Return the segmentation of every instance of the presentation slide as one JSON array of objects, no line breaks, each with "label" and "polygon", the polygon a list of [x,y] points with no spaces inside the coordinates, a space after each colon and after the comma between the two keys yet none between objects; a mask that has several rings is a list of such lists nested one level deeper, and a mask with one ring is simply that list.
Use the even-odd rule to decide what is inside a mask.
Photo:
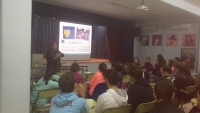
[{"label": "presentation slide", "polygon": [[59,41],[59,51],[63,53],[65,56],[60,59],[63,60],[90,60],[91,54],[91,49],[92,31],[92,26],[90,25],[86,25],[73,23],[65,22],[60,22],[60,26]]}]

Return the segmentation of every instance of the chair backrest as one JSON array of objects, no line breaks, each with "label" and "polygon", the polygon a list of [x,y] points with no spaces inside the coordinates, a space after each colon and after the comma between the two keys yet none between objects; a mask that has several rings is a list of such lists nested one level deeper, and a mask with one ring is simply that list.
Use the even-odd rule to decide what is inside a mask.
[{"label": "chair backrest", "polygon": [[176,98],[175,97],[172,101],[172,103],[178,107],[181,103],[181,101],[180,101]]},{"label": "chair backrest", "polygon": [[143,103],[138,106],[135,112],[136,113],[146,113],[151,111],[156,108],[157,104],[157,101],[152,101],[154,102]]},{"label": "chair backrest", "polygon": [[50,90],[45,90],[39,91],[38,96],[37,94],[37,99],[36,100],[39,98],[49,98],[53,97],[59,93],[60,91],[60,89],[52,89]]},{"label": "chair backrest", "polygon": [[196,85],[199,86],[200,86],[200,77],[196,77],[195,80]]},{"label": "chair backrest", "polygon": [[92,99],[86,99],[86,103],[87,103],[89,109],[89,113],[95,113],[93,108],[96,106],[96,101],[95,101]]},{"label": "chair backrest", "polygon": [[108,89],[107,85],[104,83],[101,83],[97,84],[94,90],[92,95],[92,99],[97,100],[99,96],[100,95],[106,92]]},{"label": "chair backrest", "polygon": [[197,85],[193,86],[188,86],[185,90],[186,92],[191,93],[196,91],[197,87]]},{"label": "chair backrest", "polygon": [[113,108],[109,108],[102,111],[104,112],[101,113],[130,113],[132,107],[131,104],[128,104],[126,105]]},{"label": "chair backrest", "polygon": [[131,75],[124,75],[123,80],[122,78],[122,83],[128,83],[129,82],[131,77],[129,76]]}]

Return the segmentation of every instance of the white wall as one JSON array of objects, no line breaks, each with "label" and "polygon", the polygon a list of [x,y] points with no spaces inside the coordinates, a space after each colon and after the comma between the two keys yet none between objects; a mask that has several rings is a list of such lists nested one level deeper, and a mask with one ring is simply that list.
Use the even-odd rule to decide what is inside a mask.
[{"label": "white wall", "polygon": [[[196,51],[195,68],[195,70],[193,71],[197,72],[198,68],[199,44],[199,24],[192,24],[190,29],[186,30],[171,30],[171,29],[167,27],[159,26],[159,30],[152,32],[142,32],[142,35],[150,35],[150,39],[149,46],[139,46],[139,41],[135,40],[134,45],[135,43],[135,47],[134,49],[136,54],[133,56],[137,57],[136,56],[140,58],[140,61],[143,65],[145,62],[146,57],[150,57],[153,65],[156,63],[156,59],[158,54],[162,54],[168,63],[168,60],[173,59],[175,58],[173,57],[181,57],[181,48],[189,48],[187,47],[182,47],[182,38],[183,34],[196,34],[196,48],[195,46]],[[166,35],[169,34],[178,34],[178,46],[166,46]],[[162,46],[152,46],[152,35],[162,35]]]},{"label": "white wall", "polygon": [[1,47],[0,56],[1,60],[0,67],[1,68],[0,75],[1,76],[0,83],[0,106],[0,113],[29,113],[30,97],[30,53],[31,47],[30,49],[31,41],[31,16],[32,0],[0,0],[1,4],[0,3],[1,20],[0,31],[1,29],[1,34],[0,49]]}]

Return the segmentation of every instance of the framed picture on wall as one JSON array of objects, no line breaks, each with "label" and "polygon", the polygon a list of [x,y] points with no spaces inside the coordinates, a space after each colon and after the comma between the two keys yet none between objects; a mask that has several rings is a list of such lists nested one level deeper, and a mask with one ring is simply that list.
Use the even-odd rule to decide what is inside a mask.
[{"label": "framed picture on wall", "polygon": [[193,64],[195,63],[196,49],[192,48],[182,48],[181,51],[181,58],[184,63],[185,61],[185,67],[186,67],[191,70],[194,69],[195,65]]},{"label": "framed picture on wall", "polygon": [[150,36],[148,35],[141,35],[140,40],[140,46],[149,46],[149,40]]},{"label": "framed picture on wall", "polygon": [[187,47],[195,47],[196,41],[196,34],[184,34],[183,37],[182,42],[182,46]]},{"label": "framed picture on wall", "polygon": [[152,35],[152,46],[162,46],[162,35]]},{"label": "framed picture on wall", "polygon": [[178,34],[168,34],[166,37],[166,46],[178,46]]}]

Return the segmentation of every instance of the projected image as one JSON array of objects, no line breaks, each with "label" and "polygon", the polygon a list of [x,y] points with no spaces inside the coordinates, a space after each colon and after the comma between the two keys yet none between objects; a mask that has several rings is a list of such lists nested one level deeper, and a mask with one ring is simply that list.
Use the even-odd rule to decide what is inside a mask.
[{"label": "projected image", "polygon": [[88,42],[90,34],[90,29],[86,28],[77,28],[76,39],[77,39],[87,40]]},{"label": "projected image", "polygon": [[63,39],[75,39],[75,27],[63,26]]}]

